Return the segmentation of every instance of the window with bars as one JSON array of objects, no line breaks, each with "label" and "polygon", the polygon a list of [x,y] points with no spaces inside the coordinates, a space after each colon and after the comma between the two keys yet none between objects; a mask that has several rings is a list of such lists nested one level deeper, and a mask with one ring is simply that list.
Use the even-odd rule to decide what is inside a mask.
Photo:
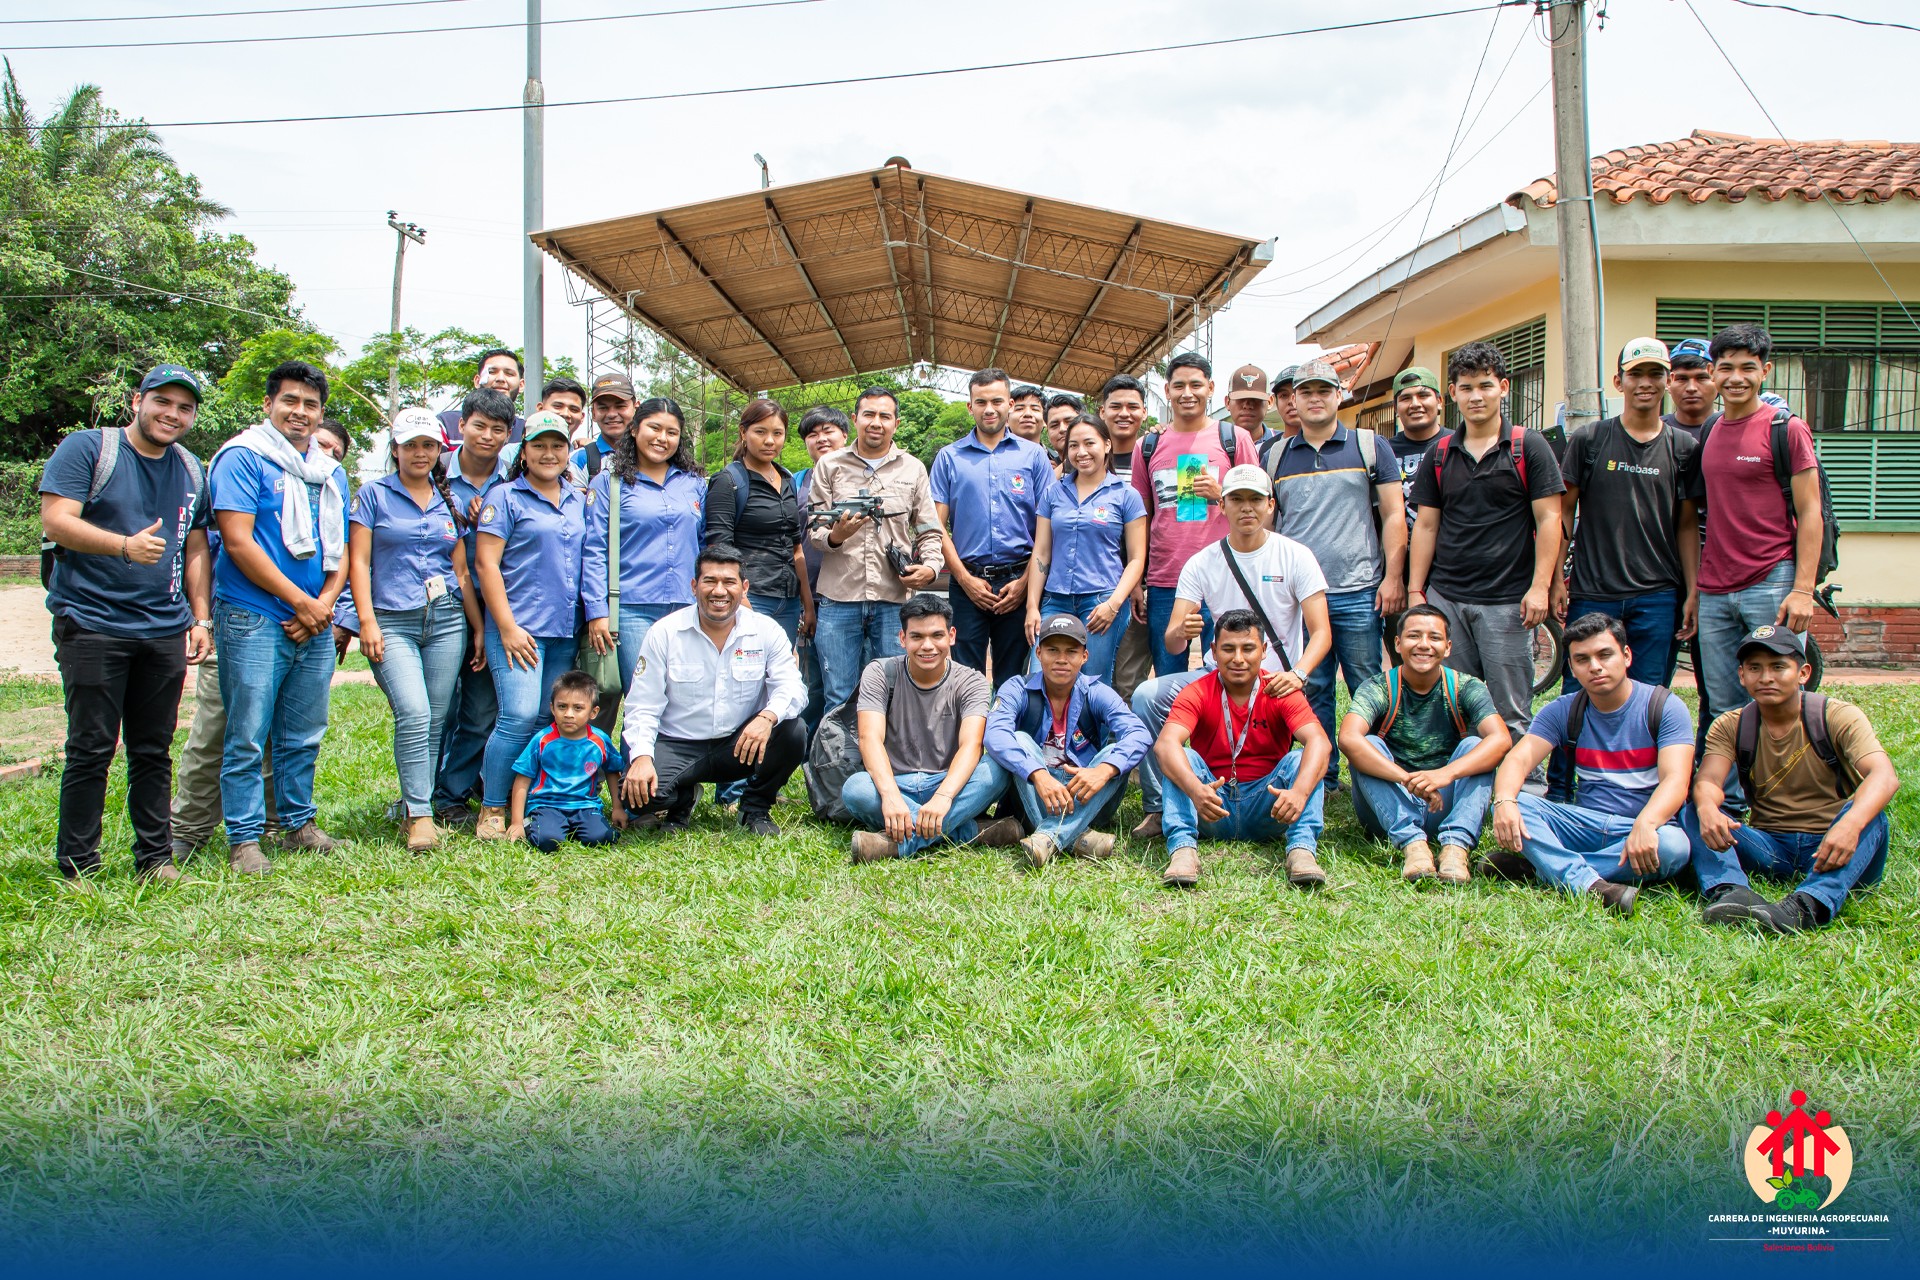
[{"label": "window with bars", "polygon": [[[1502,352],[1509,370],[1510,387],[1505,408],[1506,419],[1530,429],[1541,430],[1544,425],[1546,338],[1545,315],[1480,339],[1492,344]],[[1445,405],[1445,424],[1448,429],[1457,430],[1462,426],[1460,414],[1448,396]],[[1451,360],[1454,348],[1445,353],[1440,374],[1445,379],[1445,367]]]},{"label": "window with bars", "polygon": [[1391,437],[1396,429],[1393,402],[1389,400],[1383,400],[1356,410],[1353,425],[1357,428],[1370,430],[1379,435]]}]

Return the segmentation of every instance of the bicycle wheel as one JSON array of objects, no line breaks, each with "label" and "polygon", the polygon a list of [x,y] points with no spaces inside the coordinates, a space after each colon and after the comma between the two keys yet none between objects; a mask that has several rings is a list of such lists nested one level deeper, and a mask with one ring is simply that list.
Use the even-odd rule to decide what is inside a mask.
[{"label": "bicycle wheel", "polygon": [[1816,691],[1820,688],[1824,674],[1824,656],[1815,638],[1809,633],[1806,639],[1806,658],[1811,668],[1810,678],[1804,687],[1807,692]]},{"label": "bicycle wheel", "polygon": [[1557,689],[1561,681],[1565,658],[1564,633],[1560,622],[1550,614],[1531,633],[1534,674],[1533,692],[1536,696]]}]

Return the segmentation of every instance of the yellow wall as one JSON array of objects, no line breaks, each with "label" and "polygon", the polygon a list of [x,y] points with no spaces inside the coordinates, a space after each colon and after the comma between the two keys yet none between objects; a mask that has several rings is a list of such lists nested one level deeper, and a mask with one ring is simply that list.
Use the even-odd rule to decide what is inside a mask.
[{"label": "yellow wall", "polygon": [[1920,534],[1849,531],[1842,525],[1842,536],[1838,544],[1839,564],[1831,579],[1844,585],[1845,589],[1836,599],[1841,605],[1920,606]]}]

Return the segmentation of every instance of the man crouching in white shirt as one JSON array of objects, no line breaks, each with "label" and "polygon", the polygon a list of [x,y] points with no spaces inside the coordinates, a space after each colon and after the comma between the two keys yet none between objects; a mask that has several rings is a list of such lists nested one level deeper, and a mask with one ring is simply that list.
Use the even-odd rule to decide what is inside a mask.
[{"label": "man crouching in white shirt", "polygon": [[800,717],[808,696],[792,647],[778,623],[741,605],[749,589],[737,551],[717,544],[699,554],[692,585],[695,603],[656,622],[646,636],[625,704],[625,734],[630,762],[624,785],[625,802],[635,814],[665,813],[664,831],[685,830],[704,782],[723,784],[744,778],[749,781],[740,808],[740,826],[759,836],[780,834],[769,813],[780,791],[805,758],[808,740]]}]

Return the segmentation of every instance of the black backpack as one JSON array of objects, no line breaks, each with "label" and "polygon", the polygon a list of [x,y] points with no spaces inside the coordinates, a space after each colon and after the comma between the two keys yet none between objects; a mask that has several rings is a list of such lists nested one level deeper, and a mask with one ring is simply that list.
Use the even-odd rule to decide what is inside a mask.
[{"label": "black backpack", "polygon": [[[1775,477],[1781,491],[1789,522],[1797,526],[1797,510],[1792,491],[1792,477],[1789,438],[1789,424],[1794,415],[1789,408],[1777,408],[1771,421],[1770,449]],[[1818,479],[1823,534],[1815,575],[1816,585],[1824,582],[1838,565],[1837,551],[1840,529],[1834,510],[1829,476],[1816,452],[1816,472]],[[1717,416],[1703,427],[1699,437],[1702,460],[1710,433],[1720,420]]]},{"label": "black backpack", "polygon": [[[1590,705],[1590,699],[1585,690],[1581,689],[1573,695],[1573,700],[1569,707],[1566,723],[1568,750],[1577,747],[1579,738],[1584,726],[1585,717]],[[1671,695],[1671,689],[1665,686],[1651,686],[1651,696],[1648,703],[1647,718],[1648,730],[1657,752],[1664,710]]]},{"label": "black backpack", "polygon": [[[826,713],[816,731],[802,772],[811,805],[817,815],[828,822],[849,826],[854,820],[844,801],[843,793],[849,778],[865,769],[859,748],[857,718],[858,690],[855,695]],[[887,699],[890,705],[899,674],[905,663],[903,656],[884,659]]]},{"label": "black backpack", "polygon": [[[1228,468],[1236,464],[1236,427],[1229,421],[1221,421],[1217,424],[1220,446],[1223,454],[1228,460]],[[1152,460],[1163,433],[1157,429],[1142,437],[1139,442],[1142,465],[1151,474]]]},{"label": "black backpack", "polygon": [[[88,497],[82,506],[83,519],[88,507],[99,498],[116,471],[124,438],[124,429],[117,427],[99,427],[100,444],[91,474]],[[169,446],[169,450],[186,468],[193,485],[195,498],[206,489],[205,469],[198,458],[177,441]],[[43,534],[41,543],[40,574],[43,587],[49,587],[55,563],[65,557],[66,550]]]},{"label": "black backpack", "polygon": [[[1802,725],[1812,750],[1833,774],[1837,793],[1842,800],[1849,798],[1855,789],[1832,743],[1828,722],[1828,699],[1824,693],[1802,692],[1800,713]],[[1754,794],[1753,767],[1756,760],[1760,725],[1758,704],[1750,703],[1740,710],[1736,731],[1736,769],[1743,789],[1750,804]]]}]

